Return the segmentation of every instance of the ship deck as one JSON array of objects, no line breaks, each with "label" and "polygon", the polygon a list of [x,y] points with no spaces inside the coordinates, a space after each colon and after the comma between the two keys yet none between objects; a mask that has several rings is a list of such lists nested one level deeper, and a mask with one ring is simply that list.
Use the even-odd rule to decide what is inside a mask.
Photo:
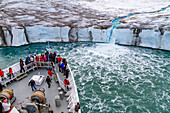
[{"label": "ship deck", "polygon": [[[33,75],[39,75],[37,74],[44,75],[45,77],[45,79],[48,75],[48,70],[44,68],[39,68],[41,69],[37,69],[33,71],[31,71],[29,72],[27,77],[24,78],[19,81],[15,81],[7,85],[8,86],[4,89],[13,89],[14,95],[16,97],[16,101],[12,104],[17,108],[21,108],[21,103],[27,103],[31,102],[30,100],[31,96],[34,92],[32,91],[31,86],[28,86],[28,83],[30,79],[31,79]],[[68,109],[67,108],[68,104],[66,100],[66,99],[65,95],[64,98],[60,100],[61,104],[61,106],[60,107],[56,107],[55,104],[55,96],[58,95],[59,95],[58,89],[59,85],[53,78],[52,83],[50,88],[49,89],[47,83],[45,83],[45,80],[42,83],[42,85],[38,86],[36,86],[37,89],[42,88],[46,89],[45,90],[45,96],[47,100],[46,104],[50,103],[51,107],[54,112],[55,113],[62,113],[60,112],[68,113]],[[58,76],[63,80],[64,78],[62,74],[63,73],[58,72],[58,69],[56,69]]]}]

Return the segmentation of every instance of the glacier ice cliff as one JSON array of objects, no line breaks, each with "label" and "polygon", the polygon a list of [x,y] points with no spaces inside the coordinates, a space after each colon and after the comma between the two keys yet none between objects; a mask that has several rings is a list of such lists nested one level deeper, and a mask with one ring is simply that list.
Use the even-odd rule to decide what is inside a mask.
[{"label": "glacier ice cliff", "polygon": [[[41,42],[50,42],[48,41],[55,42],[72,42],[85,41],[98,42],[102,42],[106,43],[109,42],[109,39],[111,28],[107,29],[96,29],[92,27],[86,28],[80,28],[60,27],[55,27],[35,26],[30,26],[26,27],[0,27],[0,45],[3,46],[18,46],[32,43]],[[115,39],[115,42],[111,42],[109,43],[114,43],[122,45],[129,45],[136,46],[153,48],[166,50],[170,50],[170,31],[161,28],[157,29],[150,29],[130,28],[118,28],[113,30],[112,39]]]},{"label": "glacier ice cliff", "polygon": [[[110,39],[115,39],[114,43],[118,44],[138,46],[154,48],[166,50],[170,50],[169,38],[170,24],[170,4],[169,0],[150,0],[146,2],[146,0],[102,0],[102,2],[99,0],[0,0],[0,46],[18,46],[32,43],[52,41],[53,42],[74,42],[81,41],[104,42],[110,42]],[[117,25],[113,30],[114,25],[112,21],[119,18],[119,29]],[[113,34],[110,32],[113,31]]]},{"label": "glacier ice cliff", "polygon": [[11,27],[10,31],[9,29],[8,31],[6,27],[0,27],[0,45],[3,46],[18,46],[22,45],[27,44],[38,42],[50,42],[48,41],[55,42],[73,42],[84,41],[103,42],[107,42],[107,35],[109,35],[110,29],[104,30],[92,28],[79,28],[61,27],[54,27],[36,26],[29,26],[27,27]]},{"label": "glacier ice cliff", "polygon": [[[169,51],[170,49],[170,31],[167,30],[162,33],[161,32],[159,29],[152,30],[146,29],[138,29],[137,28],[135,32],[135,29],[114,29],[114,34],[113,34],[116,40],[115,41],[116,44],[127,45],[131,45],[135,46],[146,47],[158,49],[167,50]],[[137,31],[138,30],[138,33]]]}]

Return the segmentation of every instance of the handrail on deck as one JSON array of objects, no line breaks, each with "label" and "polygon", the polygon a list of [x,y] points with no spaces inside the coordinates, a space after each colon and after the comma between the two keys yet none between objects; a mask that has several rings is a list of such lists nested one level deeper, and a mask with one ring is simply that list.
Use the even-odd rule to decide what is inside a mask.
[{"label": "handrail on deck", "polygon": [[[71,101],[69,103],[70,110],[68,111],[72,112],[74,111],[74,107],[79,100],[78,96],[77,89],[74,79],[74,77],[73,76],[70,68],[68,64],[68,68],[70,69],[70,76],[69,76],[72,82],[73,81],[72,85],[71,83],[72,88],[71,89],[68,93],[70,92],[69,97],[67,98],[71,98]],[[33,61],[35,62],[32,62],[26,65],[24,65],[25,72],[24,74],[28,73],[31,70],[33,70],[38,67],[46,67],[54,69],[54,70],[57,75],[56,71],[56,68],[53,68],[54,64],[50,61],[44,62],[43,60],[42,62],[40,61],[36,62],[38,61]],[[0,79],[0,81],[2,84],[3,85],[7,86],[6,85],[7,83],[12,81],[12,80],[16,79],[17,76],[22,75],[22,73],[20,73],[20,65],[21,64],[17,63],[9,67],[12,67],[13,71],[15,77],[11,79],[6,79],[6,81],[3,81],[3,84],[2,82]],[[56,75],[59,82],[61,88],[62,87],[65,91],[66,89],[63,83],[59,77],[59,76]],[[7,68],[3,70],[4,72],[4,76],[5,74],[5,77],[8,72],[8,68]],[[78,113],[81,113],[81,111],[80,109]],[[39,63],[39,65],[36,64]],[[55,66],[57,66],[56,64]]]},{"label": "handrail on deck", "polygon": [[[4,74],[5,80],[2,81],[2,77],[0,80],[1,84],[5,86],[7,86],[7,83],[12,82],[14,80],[19,80],[27,76],[27,74],[25,73],[27,73],[32,70],[33,70],[38,67],[47,67],[52,68],[53,64],[52,66],[52,62],[46,61],[48,62],[42,62],[38,61],[40,62],[34,61],[36,62],[30,62],[29,64],[25,65],[24,66],[25,72],[21,73],[20,72],[20,65],[21,64],[17,63],[13,65],[9,67],[11,67],[13,71],[14,77],[10,77],[12,78],[10,80],[7,76],[7,73],[9,73],[9,68],[7,68],[3,70]],[[36,64],[39,63],[39,65]],[[18,77],[22,76],[21,77],[21,78]]]}]

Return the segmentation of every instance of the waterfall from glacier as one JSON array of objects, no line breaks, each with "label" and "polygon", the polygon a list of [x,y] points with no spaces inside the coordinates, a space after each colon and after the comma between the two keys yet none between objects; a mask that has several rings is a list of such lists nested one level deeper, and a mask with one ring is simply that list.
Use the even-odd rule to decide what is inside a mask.
[{"label": "waterfall from glacier", "polygon": [[131,13],[126,16],[124,16],[117,18],[113,19],[112,24],[113,24],[112,28],[110,32],[109,39],[109,43],[110,41],[113,33],[113,29],[117,28],[117,26],[118,28],[120,24],[119,20],[129,17],[140,14],[146,14],[150,13],[150,14],[159,12],[164,11],[168,8],[170,8],[170,5],[168,5],[168,6],[155,11],[145,12],[143,12]]}]

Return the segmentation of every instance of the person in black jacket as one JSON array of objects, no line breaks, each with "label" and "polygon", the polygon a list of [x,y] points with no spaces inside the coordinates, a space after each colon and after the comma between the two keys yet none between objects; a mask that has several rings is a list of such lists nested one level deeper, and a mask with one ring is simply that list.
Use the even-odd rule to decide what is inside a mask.
[{"label": "person in black jacket", "polygon": [[2,102],[0,100],[0,113],[2,113],[3,109]]},{"label": "person in black jacket", "polygon": [[0,84],[0,93],[3,89],[3,87],[1,83]]},{"label": "person in black jacket", "polygon": [[48,83],[48,88],[50,88],[51,83],[52,83],[50,78],[48,77],[50,76],[47,76],[46,81],[47,85]]},{"label": "person in black jacket", "polygon": [[23,68],[24,64],[22,59],[20,59],[20,73],[22,73],[22,69],[25,73],[24,66]]},{"label": "person in black jacket", "polygon": [[80,108],[80,103],[78,101],[76,106],[75,104],[75,112],[78,113],[78,112]]},{"label": "person in black jacket", "polygon": [[28,85],[32,84],[31,85],[32,90],[33,92],[35,88],[36,91],[35,82],[34,80],[31,80]]},{"label": "person in black jacket", "polygon": [[69,69],[66,69],[64,73],[64,77],[65,75],[67,79],[68,77],[70,72]]}]

